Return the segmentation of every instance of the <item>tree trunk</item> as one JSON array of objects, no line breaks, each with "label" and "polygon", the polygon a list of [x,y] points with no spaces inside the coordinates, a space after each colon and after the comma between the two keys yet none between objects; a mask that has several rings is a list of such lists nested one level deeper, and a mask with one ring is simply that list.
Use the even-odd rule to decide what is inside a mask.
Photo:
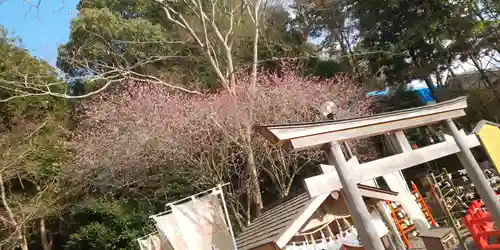
[{"label": "tree trunk", "polygon": [[293,176],[290,180],[290,182],[284,187],[279,190],[279,199],[283,199],[283,198],[287,197],[290,192],[291,187],[293,183]]},{"label": "tree trunk", "polygon": [[19,231],[20,233],[19,237],[21,250],[28,250],[28,245],[24,230],[23,226],[19,227]]},{"label": "tree trunk", "polygon": [[254,20],[254,35],[253,54],[252,75],[251,90],[254,95],[256,91],[256,90],[258,62],[258,53],[259,31],[259,21],[260,23],[259,15],[260,7],[262,0],[258,0],[255,5],[253,22]]},{"label": "tree trunk", "polygon": [[342,30],[338,32],[342,40],[345,41],[345,45],[343,45],[347,47],[347,53],[349,57],[349,63],[352,68],[353,72],[355,75],[357,79],[357,80],[362,81],[362,78],[359,70],[358,69],[357,61],[356,60],[354,55],[354,51],[352,50],[350,42],[348,36],[350,35],[348,34],[347,33],[347,37],[343,35],[343,31]]},{"label": "tree trunk", "polygon": [[16,237],[20,245],[21,250],[28,250],[28,246],[26,238],[24,232],[23,226],[18,223],[13,212],[12,211],[7,201],[5,189],[5,187],[2,175],[0,171],[0,198],[3,206],[8,215],[13,228],[15,231]]},{"label": "tree trunk", "polygon": [[412,59],[414,65],[422,71],[423,72],[419,72],[419,77],[421,77],[425,74],[424,80],[426,84],[429,89],[431,94],[437,102],[439,102],[438,98],[436,95],[436,89],[434,84],[429,74],[425,69],[420,62],[419,63],[415,54],[414,50],[410,49],[409,48],[409,53]]},{"label": "tree trunk", "polygon": [[235,207],[234,203],[230,203],[229,206],[229,207],[234,215],[235,220],[239,229],[239,230],[243,230],[245,228],[243,223],[239,215],[238,211]]},{"label": "tree trunk", "polygon": [[45,225],[45,221],[43,217],[39,219],[39,228],[41,241],[43,249],[44,250],[51,250],[52,248],[52,241],[48,238],[50,237],[48,232],[46,230]]},{"label": "tree trunk", "polygon": [[260,212],[263,207],[263,205],[260,187],[258,177],[257,167],[256,167],[253,149],[250,141],[248,141],[249,145],[248,144],[246,170],[249,178],[248,193],[251,198],[254,207],[253,209],[255,217],[259,216]]},{"label": "tree trunk", "polygon": [[[247,156],[246,171],[248,175],[250,184],[247,192],[250,197],[254,207],[254,216],[258,217],[263,206],[262,198],[260,188],[257,169],[252,144],[252,129],[253,129],[251,124],[247,124],[247,129],[246,133],[247,143],[248,148],[247,151]],[[254,109],[257,88],[256,87],[257,82],[258,56],[259,27],[260,6],[263,0],[257,0],[255,4],[253,15],[254,28],[253,60],[252,69],[252,80],[250,93],[251,97],[250,110]],[[252,120],[253,113],[251,111],[249,115],[250,120]],[[252,15],[250,12],[249,15]]]}]

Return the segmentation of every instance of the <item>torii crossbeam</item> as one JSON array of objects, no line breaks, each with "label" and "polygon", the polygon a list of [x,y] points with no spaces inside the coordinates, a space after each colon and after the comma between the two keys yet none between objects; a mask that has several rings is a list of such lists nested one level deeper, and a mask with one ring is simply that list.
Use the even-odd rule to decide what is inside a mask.
[{"label": "torii crossbeam", "polygon": [[[392,173],[450,155],[460,152],[460,150],[453,138],[450,139],[452,140],[417,149],[410,152],[402,153],[365,163],[352,167],[354,174],[352,181],[359,183]],[[329,173],[307,178],[305,180],[308,193],[312,197],[322,194],[328,193],[342,188],[342,187],[338,173],[334,170]],[[475,134],[472,134],[465,137],[467,147],[471,148],[481,145]],[[334,169],[334,165],[329,167]]]},{"label": "torii crossbeam", "polygon": [[[480,144],[474,134],[467,136],[459,132],[452,119],[465,116],[464,110],[467,106],[466,97],[460,97],[441,103],[354,119],[296,124],[255,126],[256,130],[274,144],[282,145],[296,151],[311,148],[323,148],[327,153],[329,164],[335,166],[336,172],[332,172],[306,179],[307,189],[311,196],[323,194],[342,188],[353,219],[365,249],[384,250],[381,240],[376,237],[375,229],[357,186],[358,183],[380,176],[386,175],[413,166],[452,154],[458,153],[466,170],[496,222],[497,226],[500,226],[500,204],[469,148]],[[351,167],[347,163],[339,143],[350,140],[380,135],[391,133],[399,139],[400,145],[399,154]],[[411,151],[402,130],[442,122],[444,121],[451,132],[453,139],[448,141]]]}]

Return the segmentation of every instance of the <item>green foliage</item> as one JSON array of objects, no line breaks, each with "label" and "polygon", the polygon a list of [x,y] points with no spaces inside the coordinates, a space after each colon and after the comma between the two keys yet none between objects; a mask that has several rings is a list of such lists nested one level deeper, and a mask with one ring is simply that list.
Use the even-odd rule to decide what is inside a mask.
[{"label": "green foliage", "polygon": [[344,61],[339,62],[334,60],[324,60],[317,58],[309,58],[306,62],[304,75],[316,76],[324,78],[332,78],[336,73],[341,72],[349,72],[350,68],[348,63]]},{"label": "green foliage", "polygon": [[[153,75],[166,80],[177,80],[191,87],[210,87],[217,86],[217,76],[204,54],[204,50],[192,39],[188,31],[180,28],[167,19],[160,6],[153,1],[85,0],[78,5],[79,12],[78,17],[72,21],[69,42],[60,46],[57,65],[65,72],[78,68],[88,68],[98,73],[120,68],[127,68],[137,72]],[[285,28],[290,25],[288,13],[282,8],[270,6],[262,25],[261,38],[259,45],[259,59],[264,61],[262,67],[273,69],[276,65],[276,58],[306,56],[314,52],[314,47],[305,40],[298,30]],[[254,25],[245,14],[237,17],[242,19],[239,25],[235,25],[233,32],[235,39],[231,39],[233,59],[237,71],[249,69],[253,60],[253,29]],[[217,20],[217,25],[221,26],[221,30],[226,30],[227,13],[222,10],[216,10]],[[196,23],[191,21],[193,13],[179,5],[177,10],[183,13],[190,23]],[[216,41],[211,41],[217,54],[225,54],[218,46]],[[200,27],[195,27],[196,32],[202,37]],[[219,59],[221,65],[225,65],[225,60]]]},{"label": "green foliage", "polygon": [[[166,166],[156,168],[151,168],[149,173],[140,170],[136,170],[146,177],[147,181],[121,188],[102,189],[87,193],[87,199],[79,205],[72,206],[66,221],[70,225],[63,237],[68,237],[64,244],[66,249],[137,249],[136,239],[155,231],[153,222],[148,216],[164,211],[164,205],[167,201],[174,201],[190,195],[196,192],[193,188],[190,174],[179,169],[171,171]],[[113,180],[104,180],[112,184]],[[100,189],[97,185],[92,189]]]},{"label": "green foliage", "polygon": [[[10,38],[6,29],[0,25],[0,58],[3,58],[0,61],[0,98],[5,99],[13,95],[22,95],[32,93],[29,88],[23,88],[24,82],[29,82],[33,84],[55,83],[58,79],[56,70],[46,62],[38,58],[31,56],[22,46],[22,41],[18,38]],[[56,91],[60,90],[64,91],[65,87],[64,84],[54,84],[49,86],[52,90]],[[39,101],[38,107],[45,105],[43,101]]]},{"label": "green foliage", "polygon": [[124,199],[120,201],[105,202],[99,201],[95,201],[84,207],[75,209],[72,213],[72,216],[79,224],[76,232],[70,235],[69,239],[65,245],[65,249],[101,249],[105,250],[118,249],[137,249],[136,239],[153,231],[154,230],[152,222],[148,217],[155,212],[153,205]]},{"label": "green foliage", "polygon": [[[3,150],[5,155],[4,162],[13,162],[24,167],[25,172],[31,173],[36,179],[48,177],[49,173],[56,173],[55,169],[62,165],[67,156],[62,144],[64,136],[64,121],[68,107],[66,101],[49,96],[35,96],[31,98],[18,98],[5,103],[0,103],[0,132],[1,144],[10,145]],[[23,81],[23,76],[34,77],[41,83],[48,81],[55,81],[54,69],[44,62],[34,58],[22,49],[13,45],[9,45],[9,52],[0,49],[0,57],[4,58],[1,74],[6,74],[2,79],[0,75],[0,92],[5,98],[18,93],[10,90],[11,85],[5,81]],[[6,48],[6,43],[1,43],[0,48]],[[36,77],[40,74],[45,74],[40,77]],[[20,154],[24,157],[19,158]]]},{"label": "green foliage", "polygon": [[84,67],[88,66],[95,70],[102,71],[104,66],[125,67],[134,65],[141,60],[145,60],[154,56],[169,55],[175,54],[172,46],[165,46],[171,39],[170,35],[166,33],[161,25],[155,24],[144,18],[125,18],[107,8],[84,8],[80,10],[78,18],[72,21],[70,42],[60,47],[59,51],[58,66],[65,71],[67,71],[72,68]]},{"label": "green foliage", "polygon": [[[284,9],[280,7],[276,7],[267,9],[263,26],[265,27],[261,32],[261,38],[259,42],[258,51],[259,60],[264,60],[263,67],[271,66],[273,64],[266,64],[266,60],[270,60],[277,61],[277,59],[310,55],[314,53],[315,47],[305,39],[300,30],[292,28],[292,29],[286,28],[291,25],[291,19],[289,13]],[[253,47],[253,23],[244,24],[241,32],[238,32],[238,36],[234,43],[234,53],[236,58],[240,64],[247,64],[253,61],[253,52],[251,48]]]},{"label": "green foliage", "polygon": [[[27,236],[31,236],[33,227],[38,218],[53,215],[59,213],[59,201],[63,195],[61,184],[63,177],[63,171],[70,155],[64,144],[67,133],[64,124],[68,108],[66,101],[49,96],[41,96],[27,98],[16,98],[9,101],[0,103],[0,155],[0,167],[5,189],[9,190],[6,196],[6,200],[19,223],[25,227]],[[56,70],[45,62],[30,55],[21,45],[20,39],[8,38],[7,32],[3,30],[0,41],[0,95],[3,100],[13,96],[33,93],[28,89],[21,90],[25,81],[43,86],[48,83],[58,83]],[[64,91],[65,87],[63,82],[59,84],[53,84],[48,87],[55,91]],[[9,233],[0,242],[18,244],[15,242],[9,242]],[[0,230],[1,235],[4,231],[12,232],[13,228],[5,227]]]},{"label": "green foliage", "polygon": [[122,249],[115,247],[118,236],[116,233],[101,223],[94,222],[82,228],[80,232],[76,234],[72,234],[66,246],[66,249]]},{"label": "green foliage", "polygon": [[[398,83],[405,82],[411,79],[425,77],[437,70],[438,65],[446,64],[450,58],[449,52],[444,45],[445,39],[454,39],[457,31],[452,28],[457,26],[461,29],[470,29],[468,16],[462,17],[461,9],[468,7],[445,0],[410,1],[386,0],[381,2],[358,1],[353,5],[354,15],[359,21],[360,36],[363,47],[373,51],[382,51],[386,53],[378,53],[368,56],[372,72],[378,72],[381,68],[390,83]],[[380,6],[385,6],[381,10]]]},{"label": "green foliage", "polygon": [[[139,73],[153,75],[167,81],[174,79],[184,83],[189,87],[210,86],[214,83],[216,78],[208,65],[207,61],[203,59],[202,53],[190,39],[186,39],[187,33],[174,27],[171,22],[167,22],[161,7],[153,1],[148,0],[134,1],[100,0],[85,0],[78,5],[79,13],[78,17],[72,21],[69,41],[60,47],[57,63],[58,67],[67,73],[74,69],[89,69],[93,73],[107,72],[116,69],[132,70]],[[202,75],[201,80],[196,77]]]},{"label": "green foliage", "polygon": [[[4,152],[14,150],[8,154],[14,158],[24,151],[29,150],[30,154],[23,156],[24,166],[41,166],[46,167],[53,164],[58,164],[65,157],[59,145],[64,134],[63,124],[68,108],[66,101],[48,96],[33,96],[35,97],[14,99],[8,102],[0,103],[0,137],[2,143],[10,143],[10,148],[5,148]],[[43,61],[32,56],[15,42],[20,40],[4,38],[0,44],[0,57],[5,60],[0,61],[0,95],[5,98],[18,94],[13,85],[23,81],[27,78],[33,79],[41,84],[48,82],[56,82],[56,76],[55,69]]]},{"label": "green foliage", "polygon": [[78,5],[77,8],[80,12],[82,9],[89,8],[97,9],[108,8],[121,14],[125,17],[135,17],[139,16],[144,17],[148,17],[154,19],[157,17],[153,11],[153,10],[157,8],[153,1],[145,0],[81,0]]}]

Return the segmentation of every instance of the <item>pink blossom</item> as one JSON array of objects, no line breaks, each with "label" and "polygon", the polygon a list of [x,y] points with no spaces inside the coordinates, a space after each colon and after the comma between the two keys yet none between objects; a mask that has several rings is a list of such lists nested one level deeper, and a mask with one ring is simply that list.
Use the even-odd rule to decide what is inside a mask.
[{"label": "pink blossom", "polygon": [[247,132],[255,124],[302,122],[324,120],[317,109],[322,102],[329,100],[336,102],[339,108],[336,119],[357,117],[371,114],[371,102],[363,96],[362,90],[348,74],[339,74],[330,79],[322,79],[315,77],[302,77],[286,69],[282,74],[260,74],[255,92],[249,87],[250,75],[239,75],[236,93],[232,95],[226,91],[196,95],[190,95],[172,92],[161,85],[127,82],[108,93],[93,97],[78,108],[79,122],[72,143],[76,157],[74,172],[85,175],[97,168],[111,174],[147,169],[154,166],[187,167],[197,174],[199,185],[207,185],[230,180],[235,176],[245,176],[244,165],[248,145],[254,147],[256,162],[266,164],[261,158],[268,152],[275,149],[259,136]]}]

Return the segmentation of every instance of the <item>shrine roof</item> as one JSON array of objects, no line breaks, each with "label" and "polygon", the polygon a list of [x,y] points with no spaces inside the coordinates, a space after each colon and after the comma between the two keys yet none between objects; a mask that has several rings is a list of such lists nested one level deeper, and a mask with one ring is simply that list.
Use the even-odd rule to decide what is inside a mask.
[{"label": "shrine roof", "polygon": [[[276,205],[265,211],[258,217],[236,237],[236,242],[239,250],[251,250],[269,244],[279,245],[288,243],[288,241],[312,215],[331,194],[310,197],[305,191],[297,195],[285,198]],[[390,190],[367,186],[367,185],[358,184],[360,191],[365,198],[379,198],[373,194],[374,192],[392,196],[396,198],[398,193]]]}]

